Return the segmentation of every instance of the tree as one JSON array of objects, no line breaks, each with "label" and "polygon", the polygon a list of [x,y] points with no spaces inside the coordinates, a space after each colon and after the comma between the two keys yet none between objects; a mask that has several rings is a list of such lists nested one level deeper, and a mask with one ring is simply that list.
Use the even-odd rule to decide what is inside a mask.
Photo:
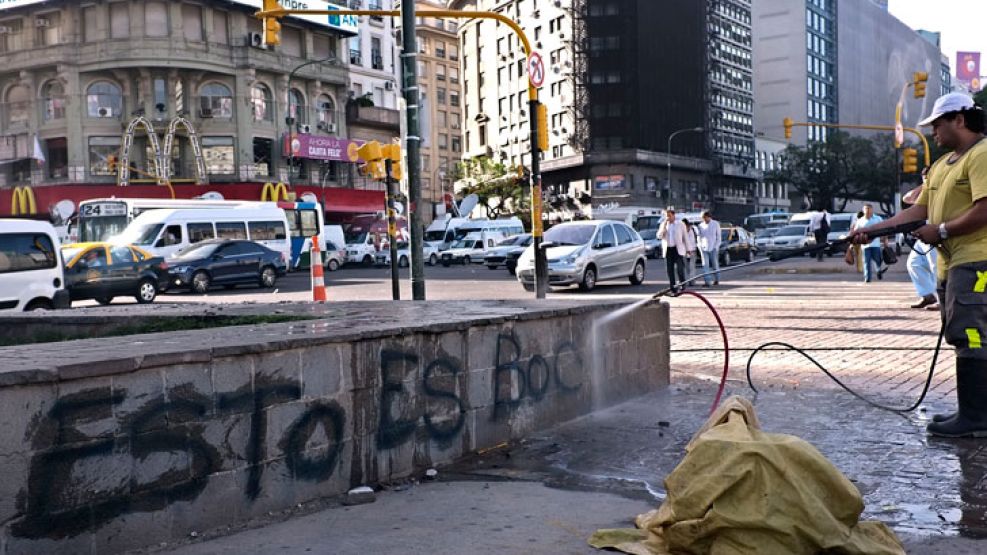
[{"label": "tree", "polygon": [[828,134],[826,141],[813,141],[804,147],[789,145],[781,154],[778,168],[767,173],[765,179],[768,183],[788,183],[808,199],[811,208],[826,208],[832,210],[837,199],[843,199],[836,212],[845,209],[847,199],[858,195],[867,178],[866,168],[873,167],[877,158],[872,145],[867,139],[851,136],[844,132],[834,130]]},{"label": "tree", "polygon": [[494,219],[511,214],[515,215],[525,221],[530,221],[530,204],[526,183],[518,177],[515,169],[484,156],[457,163],[452,172],[452,178],[465,184],[460,190],[461,195],[477,194],[478,203],[486,208],[488,216]]}]

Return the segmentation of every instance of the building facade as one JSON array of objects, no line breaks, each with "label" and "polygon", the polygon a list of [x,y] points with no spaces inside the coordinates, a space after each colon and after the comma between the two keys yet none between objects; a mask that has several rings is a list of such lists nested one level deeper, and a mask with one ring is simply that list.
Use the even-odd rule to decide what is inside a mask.
[{"label": "building facade", "polygon": [[[755,181],[750,36],[750,3],[744,0],[675,1],[662,3],[644,0],[497,0],[452,1],[455,8],[497,10],[517,20],[545,61],[546,77],[539,98],[548,107],[549,147],[541,156],[547,204],[561,219],[590,211],[591,206],[674,206],[686,209],[712,208],[727,210],[749,205]],[[464,81],[464,157],[488,156],[513,166],[530,164],[527,83],[524,52],[509,28],[491,21],[471,20],[460,28]]]},{"label": "building facade", "polygon": [[[389,143],[399,140],[402,135],[402,112],[400,108],[401,91],[399,86],[400,62],[396,40],[397,18],[374,16],[359,16],[358,33],[347,40],[349,68],[349,88],[346,112],[351,139]],[[388,10],[396,8],[393,0],[350,0],[347,4],[351,9]],[[376,183],[371,186],[383,187]]]},{"label": "building facade", "polygon": [[[286,182],[299,194],[310,191],[340,216],[382,207],[382,193],[353,190],[376,187],[355,176],[349,145],[363,119],[350,116],[351,65],[344,49],[361,24],[354,17],[288,17],[282,22],[281,45],[271,50],[263,44],[261,22],[253,16],[256,1],[242,0],[199,2],[140,0],[78,2],[51,0],[45,2],[27,0],[0,10],[0,189],[0,213],[7,213],[11,187],[31,185],[43,208],[49,200],[74,200],[116,194],[117,173],[110,162],[129,146],[127,163],[133,168],[131,184],[154,183],[159,160],[176,183],[208,182],[208,186],[175,187],[186,197],[212,189],[230,198],[258,198],[265,182]],[[170,153],[154,151],[172,134]]]}]

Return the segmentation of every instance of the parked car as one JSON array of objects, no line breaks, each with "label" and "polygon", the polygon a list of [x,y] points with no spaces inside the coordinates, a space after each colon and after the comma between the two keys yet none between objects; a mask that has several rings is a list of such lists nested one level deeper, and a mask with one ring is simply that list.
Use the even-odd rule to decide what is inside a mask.
[{"label": "parked car", "polygon": [[468,265],[472,263],[482,263],[487,253],[496,247],[499,241],[504,240],[507,236],[504,232],[495,230],[472,233],[453,243],[451,248],[441,253],[440,258],[442,265],[447,267],[454,263]]},{"label": "parked car", "polygon": [[69,293],[65,287],[63,260],[59,254],[60,244],[58,235],[54,227],[48,222],[18,219],[0,219],[0,310],[19,310],[28,311],[69,307],[71,303]]},{"label": "parked car", "polygon": [[502,265],[506,267],[508,271],[511,275],[515,275],[518,259],[527,247],[532,243],[533,239],[532,235],[526,233],[507,238],[499,243],[492,249],[489,250],[483,261],[486,266],[491,270],[495,270]]},{"label": "parked car", "polygon": [[336,271],[346,262],[347,256],[346,249],[341,247],[336,243],[332,241],[328,241],[325,247],[326,251],[321,255],[324,257],[323,264],[326,270],[331,271]]},{"label": "parked car", "polygon": [[[583,290],[592,290],[598,281],[625,278],[635,285],[641,284],[645,277],[645,250],[644,243],[639,234],[624,223],[607,220],[589,220],[562,223],[553,227],[545,233],[543,246],[548,261],[549,285],[556,286],[576,284]],[[530,245],[520,257],[517,266],[517,279],[527,291],[534,290],[534,245]]]},{"label": "parked car", "polygon": [[718,253],[719,257],[719,261],[722,266],[727,266],[731,264],[735,261],[745,261],[749,262],[754,260],[756,248],[753,236],[743,228],[739,227],[721,227],[721,242]]},{"label": "parked car", "polygon": [[133,245],[119,245],[103,242],[68,244],[60,250],[65,263],[65,281],[71,300],[95,299],[99,304],[110,304],[116,296],[133,296],[141,305],[153,302],[160,291],[166,290],[169,282],[168,267],[164,259]]},{"label": "parked car", "polygon": [[168,260],[170,281],[175,287],[186,288],[198,293],[206,293],[212,285],[222,285],[229,290],[240,284],[256,284],[262,287],[273,288],[278,278],[285,275],[287,271],[287,259],[284,253],[272,250],[258,243],[242,240],[215,239],[201,242],[184,249]]},{"label": "parked car", "polygon": [[[403,268],[410,265],[411,258],[410,245],[406,242],[402,241],[397,243],[398,249],[398,266]],[[428,265],[436,265],[438,258],[438,252],[436,247],[423,243],[423,251],[424,263]],[[388,246],[378,251],[375,257],[375,263],[379,266],[390,266],[390,250]]]},{"label": "parked car", "polygon": [[798,225],[788,225],[780,229],[770,240],[765,250],[767,254],[795,250],[807,247],[811,245],[815,245],[815,239],[813,235],[809,230],[809,225],[796,224]]},{"label": "parked car", "polygon": [[[830,215],[830,229],[827,235],[827,241],[832,242],[845,238],[849,233],[856,221],[856,214],[852,213],[838,213]],[[834,249],[832,248],[827,249],[827,254],[831,256],[835,254],[842,254],[847,248],[847,244],[841,244]]]},{"label": "parked car", "polygon": [[771,238],[775,236],[784,225],[776,225],[778,226],[767,227],[758,229],[755,236],[755,246],[758,251],[762,251],[765,250]]}]

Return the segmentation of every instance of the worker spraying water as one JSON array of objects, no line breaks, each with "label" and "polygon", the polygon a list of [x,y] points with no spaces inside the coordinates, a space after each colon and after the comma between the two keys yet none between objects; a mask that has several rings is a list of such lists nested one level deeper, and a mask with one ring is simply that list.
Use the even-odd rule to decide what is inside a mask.
[{"label": "worker spraying water", "polygon": [[938,145],[952,151],[932,164],[921,195],[913,206],[878,224],[851,232],[850,239],[857,244],[867,244],[874,236],[894,227],[918,222],[923,224],[912,232],[913,237],[937,248],[939,258],[937,274],[940,304],[945,340],[956,349],[957,413],[936,416],[927,427],[928,434],[944,437],[987,437],[987,352],[982,344],[987,328],[987,196],[987,143],[984,139],[985,124],[984,111],[969,97],[960,93],[951,93],[937,99],[930,115],[920,122],[920,126],[932,126],[934,139]]}]

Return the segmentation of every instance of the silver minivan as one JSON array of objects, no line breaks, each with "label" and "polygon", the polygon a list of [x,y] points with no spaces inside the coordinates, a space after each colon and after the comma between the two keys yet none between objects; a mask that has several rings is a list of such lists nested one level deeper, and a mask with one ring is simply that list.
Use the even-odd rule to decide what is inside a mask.
[{"label": "silver minivan", "polygon": [[[551,228],[544,234],[543,247],[548,261],[549,285],[558,286],[577,284],[581,290],[592,290],[598,281],[625,278],[635,285],[641,284],[645,277],[645,248],[643,240],[635,230],[621,222],[606,220],[589,220],[562,223]],[[518,260],[516,275],[518,280],[526,290],[534,290],[534,245],[528,247]]]}]

